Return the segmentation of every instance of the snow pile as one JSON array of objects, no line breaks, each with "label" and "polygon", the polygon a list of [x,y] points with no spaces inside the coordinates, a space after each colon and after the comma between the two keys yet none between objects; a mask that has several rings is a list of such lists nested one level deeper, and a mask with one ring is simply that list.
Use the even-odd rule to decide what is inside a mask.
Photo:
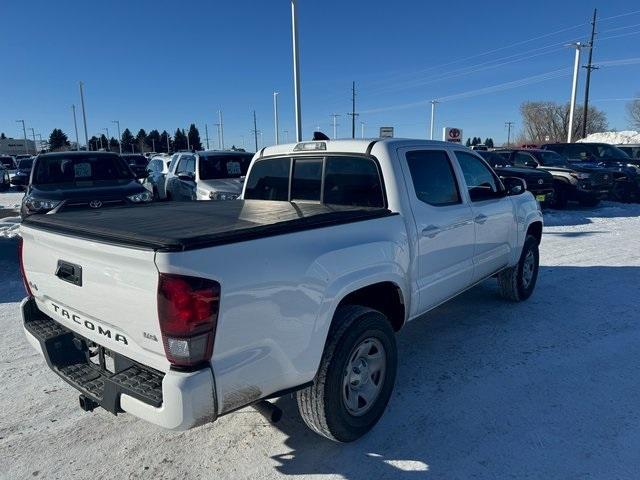
[{"label": "snow pile", "polygon": [[591,134],[583,139],[577,141],[579,142],[593,142],[606,143],[615,145],[620,144],[640,144],[640,132],[629,130],[628,131],[612,132],[600,132]]},{"label": "snow pile", "polygon": [[14,238],[20,235],[19,231],[20,221],[21,221],[20,217],[7,217],[0,220],[0,238]]}]

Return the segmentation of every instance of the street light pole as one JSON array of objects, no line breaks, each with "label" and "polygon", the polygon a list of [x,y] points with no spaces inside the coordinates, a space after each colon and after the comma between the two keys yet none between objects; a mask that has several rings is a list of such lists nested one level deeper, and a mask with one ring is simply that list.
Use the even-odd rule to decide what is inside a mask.
[{"label": "street light pole", "polygon": [[104,130],[106,131],[107,145],[107,150],[110,151],[110,139],[108,127],[105,127]]},{"label": "street light pole", "polygon": [[429,103],[431,103],[431,107],[430,128],[430,140],[433,140],[434,136],[434,127],[435,111],[435,107],[438,102],[439,101],[433,100]]},{"label": "street light pole", "polygon": [[87,150],[89,150],[88,145],[88,135],[87,126],[86,113],[84,99],[83,83],[81,80],[79,83],[81,102],[81,104],[83,119],[85,138],[85,142],[87,146]]},{"label": "street light pole", "polygon": [[218,110],[219,121],[220,127],[220,140],[221,150],[224,150],[224,136],[223,123],[222,110]]},{"label": "street light pole", "polygon": [[29,130],[31,130],[33,140],[34,144],[34,154],[38,153],[37,152],[36,145],[35,133],[34,128],[29,128]]},{"label": "street light pole", "polygon": [[120,124],[119,120],[115,120],[111,122],[114,123],[117,125],[118,136],[119,152],[121,155],[122,153],[121,133],[120,131]]},{"label": "street light pole", "polygon": [[337,138],[337,126],[338,128],[337,118],[341,115],[337,114],[332,114],[333,122],[332,120],[333,128],[333,139],[336,140]]},{"label": "street light pole", "polygon": [[74,103],[72,106],[74,124],[76,143],[76,150],[79,151],[80,149],[78,131],[76,115],[76,108]]},{"label": "street light pole", "polygon": [[302,127],[301,110],[300,87],[299,47],[297,21],[297,0],[291,0],[292,35],[293,61],[294,91],[295,116],[296,128],[296,142],[302,142]]},{"label": "street light pole", "polygon": [[209,149],[209,142],[208,131],[208,127],[206,123],[205,124],[205,131],[206,147],[208,151]]},{"label": "street light pole", "polygon": [[361,121],[361,138],[364,139],[365,137],[365,122]]},{"label": "street light pole", "polygon": [[278,105],[278,97],[279,93],[274,91],[273,93],[274,113],[275,136],[275,144],[278,145],[279,143],[279,126]]},{"label": "street light pole", "polygon": [[573,76],[570,106],[567,140],[568,144],[572,142],[575,105],[576,99],[578,79],[580,57],[581,49],[584,45],[580,42],[577,42],[570,45],[571,47],[575,48],[575,55]]}]

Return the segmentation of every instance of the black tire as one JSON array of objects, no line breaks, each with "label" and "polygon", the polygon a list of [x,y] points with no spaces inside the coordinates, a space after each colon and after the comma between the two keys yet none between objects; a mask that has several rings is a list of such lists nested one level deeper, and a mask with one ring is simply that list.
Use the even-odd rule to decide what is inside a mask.
[{"label": "black tire", "polygon": [[[498,281],[502,296],[506,299],[516,302],[527,300],[534,291],[537,280],[539,265],[539,248],[537,239],[531,235],[527,235],[518,264],[501,272],[498,276]],[[527,283],[525,280],[524,274],[525,264],[530,253],[533,255],[533,266],[532,275]]]},{"label": "black tire", "polygon": [[568,187],[561,183],[555,183],[554,186],[555,192],[552,200],[549,205],[552,209],[565,209],[567,205],[568,201]]},{"label": "black tire", "polygon": [[594,196],[586,196],[588,197],[584,197],[579,200],[579,204],[584,207],[588,207],[591,208],[595,207],[600,204],[600,200],[598,197]]},{"label": "black tire", "polygon": [[[397,352],[395,334],[386,316],[380,312],[366,307],[348,305],[338,309],[334,317],[320,365],[312,386],[297,392],[296,397],[300,414],[307,426],[320,435],[337,442],[350,442],[356,440],[368,432],[378,421],[384,412],[392,392],[395,380],[397,365]],[[384,372],[377,380],[381,382],[377,395],[365,412],[360,415],[353,415],[348,409],[343,398],[347,372],[346,368],[350,363],[356,347],[365,343],[371,339],[382,344],[386,361]],[[371,376],[367,381],[373,381]],[[355,402],[359,405],[359,399]]]},{"label": "black tire", "polygon": [[160,198],[159,199],[159,194],[157,189],[154,185],[152,191],[154,201],[158,201]]},{"label": "black tire", "polygon": [[610,192],[609,196],[611,200],[623,203],[629,203],[631,200],[631,186],[628,182],[621,180],[614,181],[614,185]]}]

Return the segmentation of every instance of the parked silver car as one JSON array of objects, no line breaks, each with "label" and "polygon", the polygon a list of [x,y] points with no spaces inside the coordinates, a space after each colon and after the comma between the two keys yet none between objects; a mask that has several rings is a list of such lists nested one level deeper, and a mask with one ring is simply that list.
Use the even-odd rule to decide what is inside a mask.
[{"label": "parked silver car", "polygon": [[143,184],[147,189],[153,193],[155,199],[166,199],[166,175],[169,173],[172,157],[164,155],[157,155],[151,158],[147,166],[147,172],[148,176],[144,179]]},{"label": "parked silver car", "polygon": [[198,200],[231,200],[236,198],[241,194],[243,182],[254,153],[230,151],[201,151],[197,152],[181,152],[172,158],[170,170],[166,175],[166,199],[183,201]]}]

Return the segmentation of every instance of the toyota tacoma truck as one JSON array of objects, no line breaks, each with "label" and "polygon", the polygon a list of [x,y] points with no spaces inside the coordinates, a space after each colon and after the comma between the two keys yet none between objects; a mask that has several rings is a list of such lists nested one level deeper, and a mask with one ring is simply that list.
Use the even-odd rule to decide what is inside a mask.
[{"label": "toyota tacoma truck", "polygon": [[502,179],[472,150],[450,143],[417,140],[383,139],[377,140],[314,141],[263,148],[252,160],[240,199],[223,202],[175,202],[31,216],[21,225],[20,265],[28,295],[21,304],[25,335],[55,373],[80,392],[80,405],[85,411],[101,407],[115,414],[125,412],[170,429],[189,429],[251,404],[264,412],[275,398],[294,392],[302,418],[312,430],[334,441],[351,442],[372,429],[383,413],[393,390],[397,364],[396,334],[409,322],[485,279],[496,277],[503,296],[512,301],[524,301],[532,294],[537,280],[542,217],[538,204],[521,179]]}]

